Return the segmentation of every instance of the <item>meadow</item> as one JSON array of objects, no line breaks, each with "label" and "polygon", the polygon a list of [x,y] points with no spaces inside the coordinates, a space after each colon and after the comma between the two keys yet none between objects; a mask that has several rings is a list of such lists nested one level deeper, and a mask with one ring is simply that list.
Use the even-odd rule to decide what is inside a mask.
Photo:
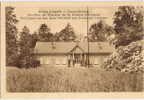
[{"label": "meadow", "polygon": [[7,67],[7,91],[10,92],[121,92],[129,92],[136,91],[134,92],[141,91],[142,91],[142,75],[137,73],[133,73],[113,72],[109,72],[99,68],[76,68],[56,67],[42,67],[26,69],[19,69],[15,67]]}]

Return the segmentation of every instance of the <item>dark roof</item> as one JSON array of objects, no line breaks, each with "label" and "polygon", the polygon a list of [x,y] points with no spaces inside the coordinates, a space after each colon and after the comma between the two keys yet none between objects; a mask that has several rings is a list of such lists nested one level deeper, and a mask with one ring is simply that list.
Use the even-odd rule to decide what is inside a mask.
[{"label": "dark roof", "polygon": [[[68,53],[72,51],[74,47],[75,48],[76,46],[80,46],[78,47],[81,48],[86,54],[88,51],[88,43],[86,42],[78,42],[80,43],[72,42],[37,42],[35,47],[34,49],[34,53],[37,54],[45,54],[60,53]],[[114,47],[107,42],[89,42],[89,53],[110,53],[114,51]]]}]

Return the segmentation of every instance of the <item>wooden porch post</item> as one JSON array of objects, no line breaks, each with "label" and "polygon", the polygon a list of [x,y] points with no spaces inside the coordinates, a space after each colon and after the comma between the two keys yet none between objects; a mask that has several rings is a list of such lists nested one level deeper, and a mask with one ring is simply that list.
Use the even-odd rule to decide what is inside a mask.
[{"label": "wooden porch post", "polygon": [[84,54],[84,64],[86,68],[86,54]]},{"label": "wooden porch post", "polygon": [[71,57],[70,59],[70,53],[68,53],[67,58],[67,64],[69,68],[70,66],[70,61]]},{"label": "wooden porch post", "polygon": [[84,53],[81,53],[80,57],[81,56],[80,60],[81,66],[83,65],[82,62],[83,59],[82,54]]},{"label": "wooden porch post", "polygon": [[72,64],[74,68],[74,51],[73,53],[72,56],[73,54],[72,60]]}]

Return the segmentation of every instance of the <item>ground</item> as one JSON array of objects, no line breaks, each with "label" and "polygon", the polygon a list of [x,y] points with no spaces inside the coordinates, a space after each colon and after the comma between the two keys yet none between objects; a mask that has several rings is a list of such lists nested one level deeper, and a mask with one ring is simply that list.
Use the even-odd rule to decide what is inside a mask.
[{"label": "ground", "polygon": [[124,91],[141,91],[142,87],[141,79],[141,75],[137,74],[124,73],[120,72],[109,72],[104,70],[100,68],[86,68],[80,67],[76,68],[60,67],[52,67],[54,66],[44,67],[42,66],[37,68],[23,69],[19,69],[15,67],[7,67],[7,90],[10,92],[105,92]]}]

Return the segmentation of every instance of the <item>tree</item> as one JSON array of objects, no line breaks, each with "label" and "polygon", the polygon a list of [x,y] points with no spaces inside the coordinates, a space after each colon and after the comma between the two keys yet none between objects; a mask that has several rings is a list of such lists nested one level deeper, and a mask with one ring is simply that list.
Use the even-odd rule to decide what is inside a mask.
[{"label": "tree", "polygon": [[19,46],[20,48],[19,63],[18,67],[31,67],[32,56],[31,49],[31,35],[29,30],[25,25],[24,28],[23,28],[21,33],[20,36]]},{"label": "tree", "polygon": [[31,36],[31,48],[34,48],[36,44],[36,43],[39,39],[38,35],[35,31]]},{"label": "tree", "polygon": [[55,35],[57,39],[55,40],[60,41],[73,41],[77,38],[76,37],[75,33],[71,25],[68,23],[67,26],[58,33]]},{"label": "tree", "polygon": [[42,24],[39,29],[39,39],[40,41],[47,42],[52,41],[53,34],[50,32],[50,30],[46,24]]},{"label": "tree", "polygon": [[115,35],[115,39],[114,39],[113,43],[116,47],[128,45],[130,43],[134,41],[141,40],[143,37],[144,36],[143,31],[143,18],[142,11],[139,10],[139,9],[132,6],[121,6],[119,7],[117,13],[116,11],[114,17],[114,22],[113,22],[115,26],[114,27],[115,31],[116,31]]},{"label": "tree", "polygon": [[14,13],[14,8],[12,7],[6,7],[6,64],[11,66],[16,65],[18,53],[17,55],[18,48],[17,50],[17,31],[16,24],[18,21],[15,14]]},{"label": "tree", "polygon": [[105,23],[104,21],[100,20],[98,23],[94,24],[92,24],[89,30],[88,37],[89,37],[89,41],[93,42],[98,41],[107,41],[108,37],[109,36],[114,33],[114,29],[110,26],[106,24]]}]

